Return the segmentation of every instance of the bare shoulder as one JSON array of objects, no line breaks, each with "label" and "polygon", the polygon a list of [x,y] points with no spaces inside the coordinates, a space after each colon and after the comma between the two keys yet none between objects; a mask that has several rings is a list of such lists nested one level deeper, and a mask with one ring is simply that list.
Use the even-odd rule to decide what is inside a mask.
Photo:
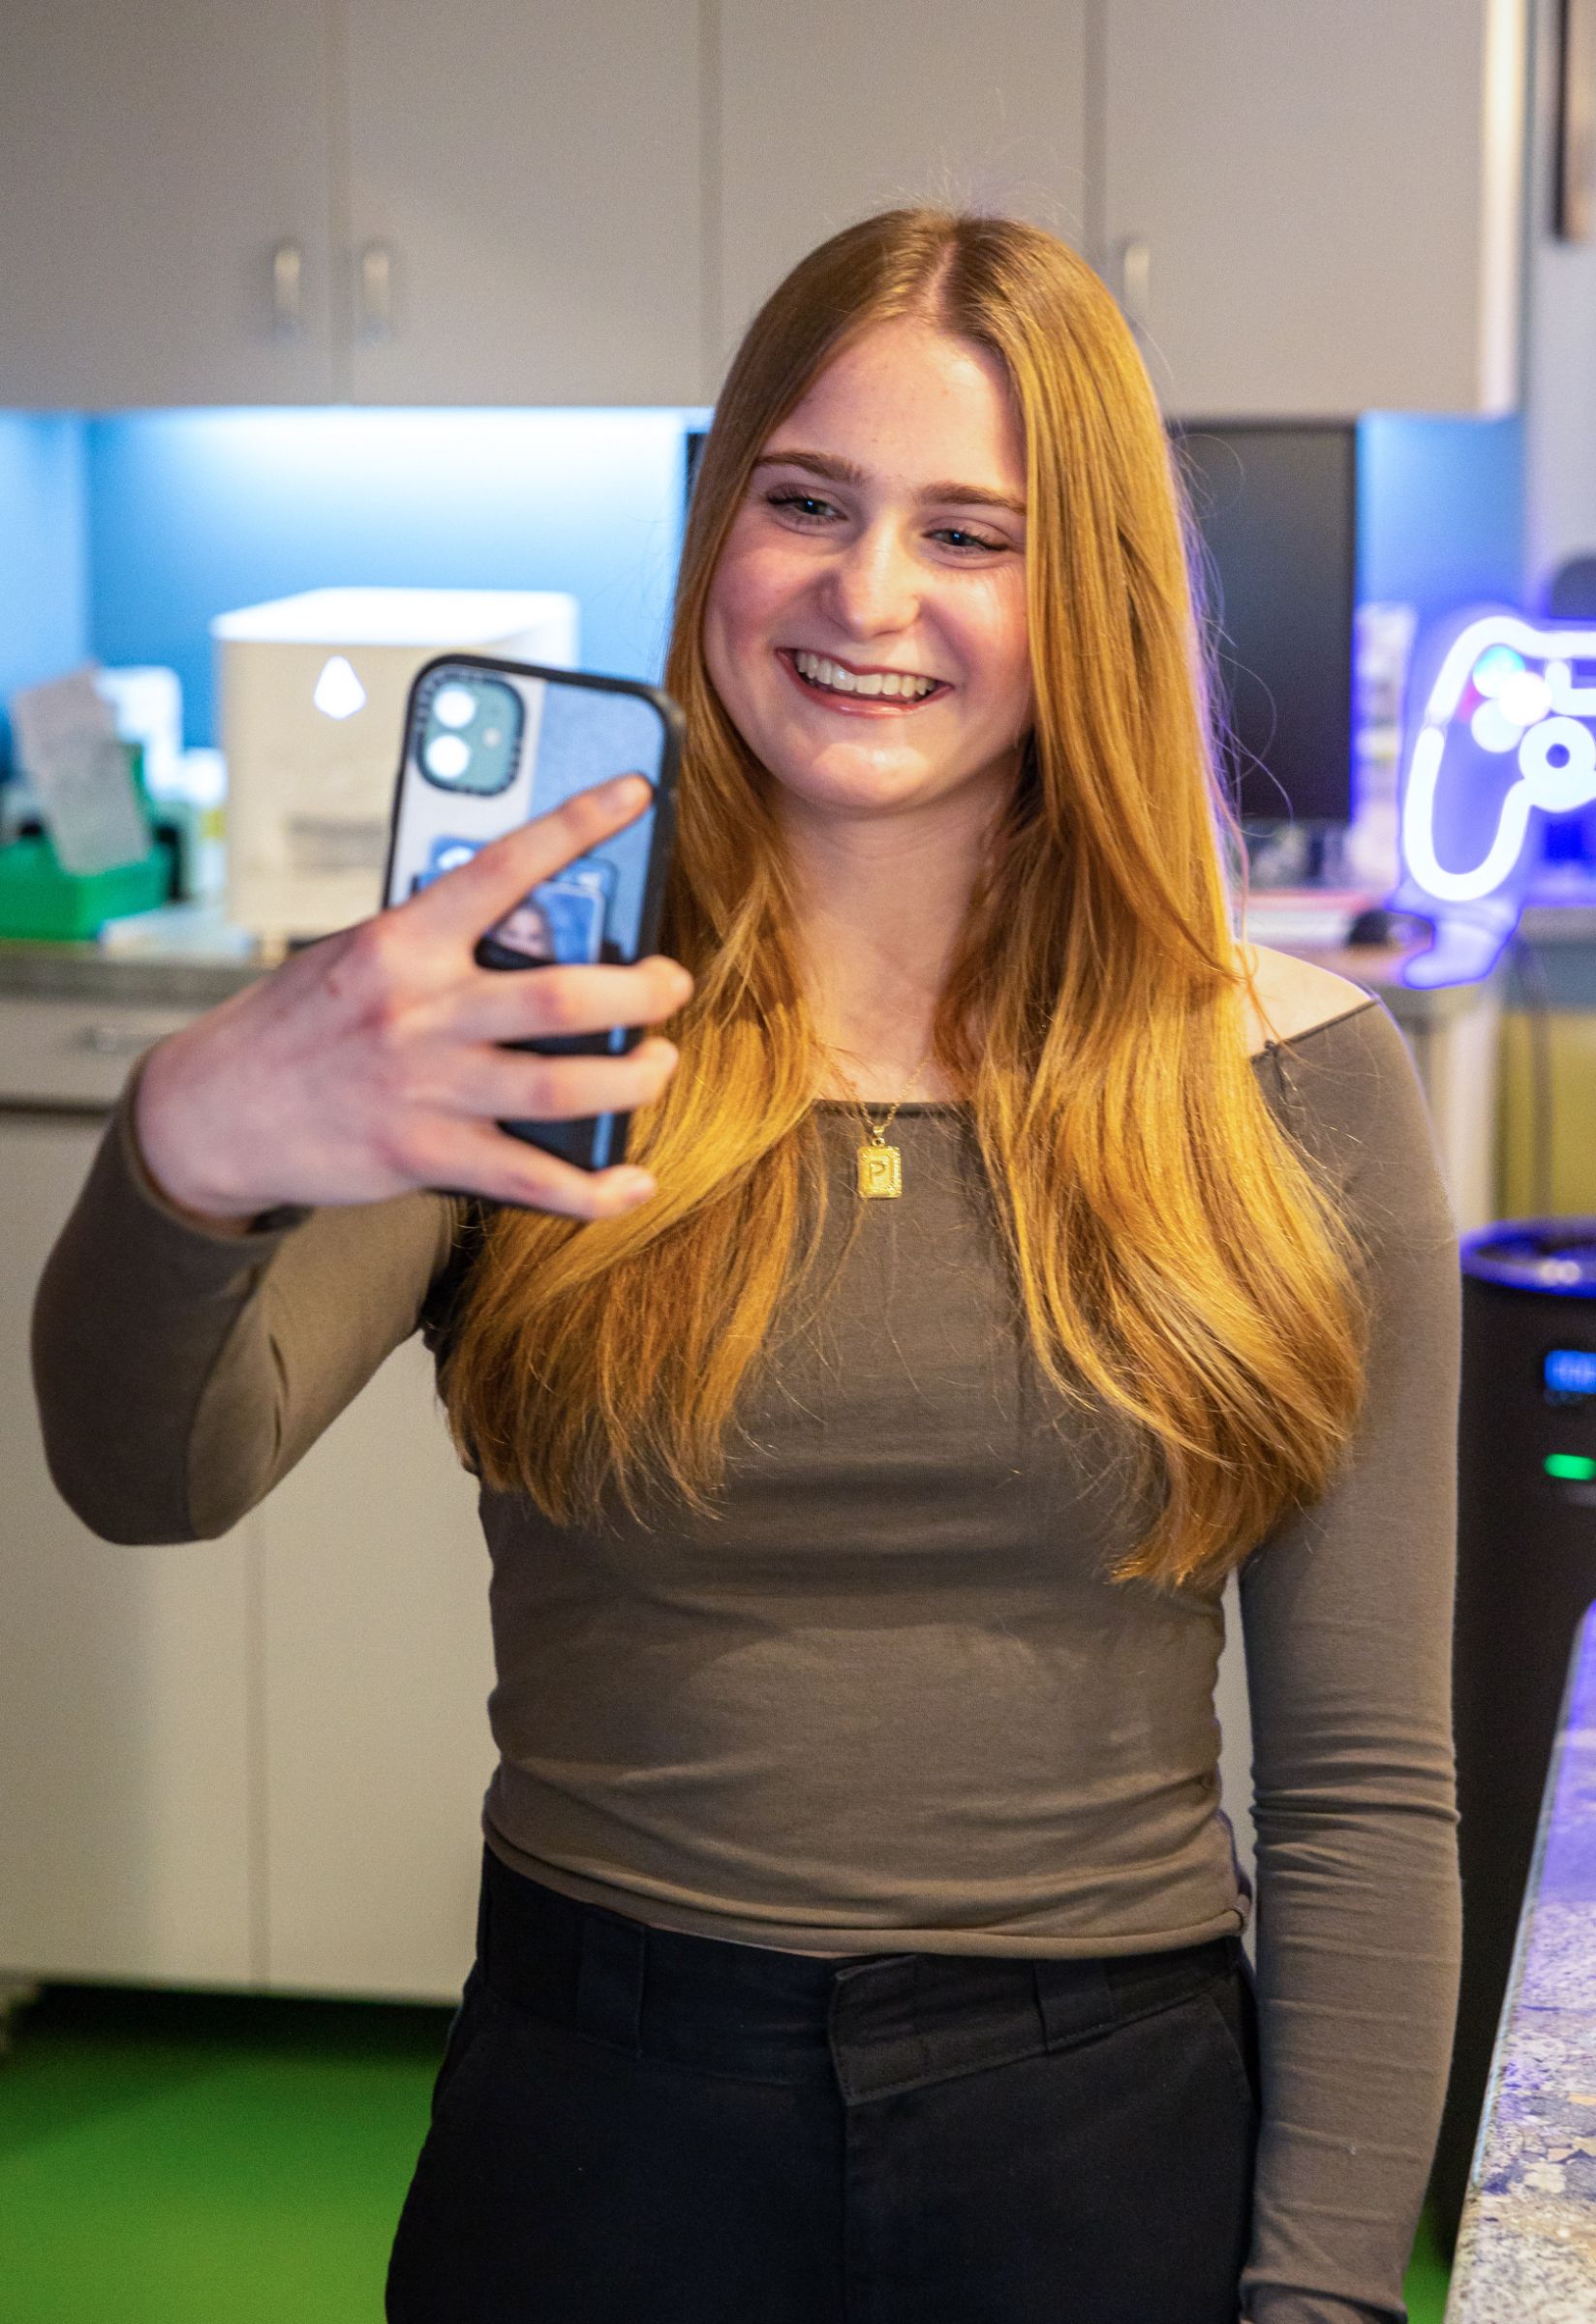
[{"label": "bare shoulder", "polygon": [[1240,959],[1252,970],[1257,1006],[1251,995],[1243,994],[1250,1054],[1258,1055],[1271,1041],[1293,1041],[1367,1004],[1370,995],[1356,983],[1307,960],[1264,946],[1249,943],[1237,946]]}]

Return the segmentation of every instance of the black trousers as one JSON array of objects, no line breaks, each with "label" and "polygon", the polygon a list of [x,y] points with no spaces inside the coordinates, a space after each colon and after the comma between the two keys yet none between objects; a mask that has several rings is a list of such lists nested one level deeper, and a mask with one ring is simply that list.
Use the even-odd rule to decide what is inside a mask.
[{"label": "black trousers", "polygon": [[1250,1972],[1238,1938],[1150,1955],[1069,1960],[889,1953],[840,1964],[666,1931],[565,1898],[485,1854],[478,1949],[433,2095],[433,2117],[399,2224],[386,2285],[389,2324],[1237,2324],[1258,2122],[1257,2033]]}]

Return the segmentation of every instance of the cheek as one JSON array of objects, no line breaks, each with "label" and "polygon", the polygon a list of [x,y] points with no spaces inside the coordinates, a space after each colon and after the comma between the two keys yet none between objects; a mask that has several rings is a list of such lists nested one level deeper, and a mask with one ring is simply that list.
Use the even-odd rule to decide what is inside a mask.
[{"label": "cheek", "polygon": [[753,650],[768,616],[756,560],[738,552],[728,543],[707,600],[704,633],[705,657],[711,680],[729,708],[742,696]]},{"label": "cheek", "polygon": [[744,640],[755,634],[775,617],[793,592],[790,566],[778,545],[740,537],[740,528],[734,527],[721,559],[709,599],[711,615],[723,637]]},{"label": "cheek", "polygon": [[706,605],[703,633],[704,657],[709,677],[729,711],[736,709],[737,678],[741,657],[737,650],[739,624],[739,599],[730,574],[722,567],[712,587]]},{"label": "cheek", "polygon": [[1010,586],[997,593],[982,610],[977,633],[971,635],[972,654],[987,682],[983,688],[994,711],[1004,718],[1028,716],[1032,689],[1024,591]]}]

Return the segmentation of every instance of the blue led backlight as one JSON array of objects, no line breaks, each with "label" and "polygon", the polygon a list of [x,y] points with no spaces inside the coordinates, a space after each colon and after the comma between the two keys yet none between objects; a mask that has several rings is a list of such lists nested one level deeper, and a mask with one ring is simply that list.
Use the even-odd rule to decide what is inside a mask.
[{"label": "blue led backlight", "polygon": [[1547,1394],[1562,1396],[1583,1396],[1596,1394],[1596,1351],[1570,1349],[1554,1349],[1548,1352],[1544,1360],[1544,1385]]}]

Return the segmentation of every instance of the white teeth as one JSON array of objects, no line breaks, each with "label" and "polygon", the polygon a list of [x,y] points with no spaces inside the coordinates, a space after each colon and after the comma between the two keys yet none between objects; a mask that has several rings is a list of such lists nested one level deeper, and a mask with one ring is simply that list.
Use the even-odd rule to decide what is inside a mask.
[{"label": "white teeth", "polygon": [[813,685],[843,693],[918,701],[936,689],[936,681],[905,673],[872,673],[855,675],[823,657],[799,651],[792,656],[801,675]]}]

